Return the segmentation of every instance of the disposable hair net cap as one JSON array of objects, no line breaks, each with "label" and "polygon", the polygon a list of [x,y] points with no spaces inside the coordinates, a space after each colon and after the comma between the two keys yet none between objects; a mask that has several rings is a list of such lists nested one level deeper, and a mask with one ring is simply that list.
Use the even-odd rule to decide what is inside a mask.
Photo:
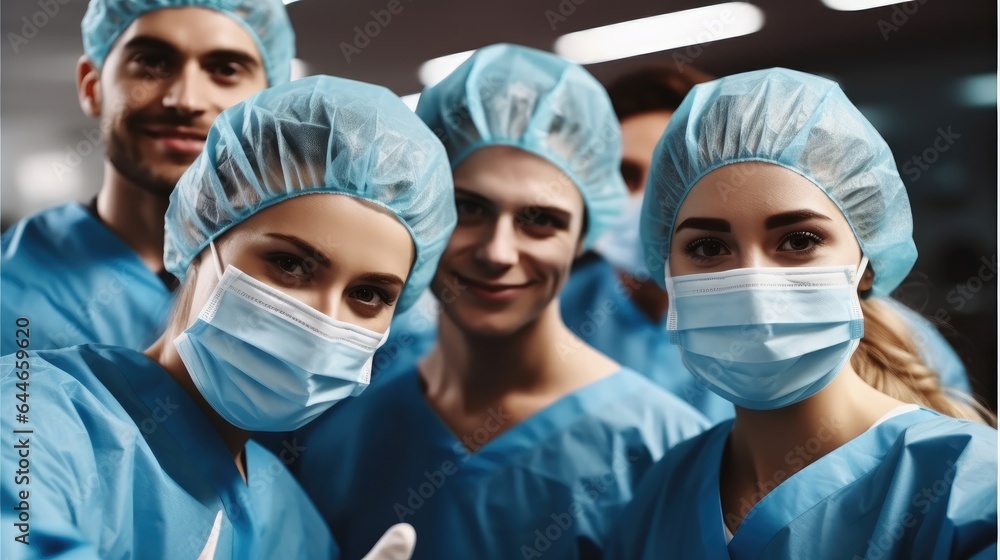
[{"label": "disposable hair net cap", "polygon": [[729,164],[756,160],[779,165],[800,174],[827,194],[845,216],[876,275],[870,296],[885,296],[895,289],[910,271],[918,255],[912,237],[912,218],[908,197],[888,145],[864,116],[855,108],[835,82],[805,73],[779,68],[742,73],[695,86],[672,117],[655,150],[641,216],[640,227],[646,262],[662,286],[678,209],[691,188],[709,172]]},{"label": "disposable hair net cap", "polygon": [[333,193],[355,197],[388,210],[409,230],[417,255],[397,305],[400,311],[407,309],[427,286],[456,223],[452,178],[445,151],[438,140],[398,97],[383,87],[327,76],[314,76],[262,91],[223,112],[210,129],[204,150],[175,185],[165,219],[165,268],[182,280],[195,257],[214,239],[260,211],[295,196],[317,193]]},{"label": "disposable hair net cap", "polygon": [[91,0],[81,24],[84,52],[98,67],[102,67],[107,56],[119,36],[138,18],[148,12],[160,9],[198,7],[217,11],[232,18],[248,32],[255,42],[262,59],[270,87],[290,81],[291,62],[295,54],[295,36],[282,0]]},{"label": "disposable hair net cap", "polygon": [[453,169],[475,150],[487,146],[504,145],[518,148],[541,157],[565,173],[583,195],[589,227],[584,240],[588,248],[612,224],[624,205],[627,191],[620,172],[622,150],[619,124],[605,90],[595,78],[580,66],[550,53],[515,45],[499,44],[480,49],[441,82],[425,89],[421,95],[416,112],[444,142]]}]

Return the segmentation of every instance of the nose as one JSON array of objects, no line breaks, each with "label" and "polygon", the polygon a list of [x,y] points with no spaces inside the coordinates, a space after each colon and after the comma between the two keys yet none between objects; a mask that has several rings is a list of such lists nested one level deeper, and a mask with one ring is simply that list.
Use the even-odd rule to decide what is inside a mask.
[{"label": "nose", "polygon": [[172,80],[167,89],[162,101],[164,107],[183,114],[189,114],[202,112],[206,110],[207,80],[198,64],[187,64],[174,76],[167,78]]},{"label": "nose", "polygon": [[500,216],[487,231],[485,238],[481,240],[475,254],[476,260],[482,264],[496,270],[502,270],[517,264],[518,258],[516,231],[513,217],[507,216]]},{"label": "nose", "polygon": [[739,255],[738,264],[739,268],[750,268],[777,267],[781,266],[762,250],[758,248],[748,248],[741,251]]}]

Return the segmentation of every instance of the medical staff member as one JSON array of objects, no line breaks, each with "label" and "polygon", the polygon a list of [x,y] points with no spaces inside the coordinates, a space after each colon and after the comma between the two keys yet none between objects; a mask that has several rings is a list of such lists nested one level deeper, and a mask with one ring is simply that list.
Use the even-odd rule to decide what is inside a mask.
[{"label": "medical staff member", "polygon": [[[456,221],[448,157],[437,139],[395,95],[381,87],[318,75],[264,91],[224,112],[208,132],[204,151],[179,181],[166,214],[164,263],[182,282],[174,310],[162,336],[144,352],[106,345],[81,345],[66,349],[34,352],[27,337],[23,352],[1,359],[3,410],[14,412],[18,393],[28,393],[27,436],[3,430],[2,531],[5,558],[338,558],[337,549],[322,519],[284,466],[302,450],[289,445],[276,457],[249,439],[251,432],[292,431],[367,386],[373,352],[384,340],[393,312],[410,306],[428,284]],[[394,528],[372,559],[406,559],[413,542],[412,527]],[[31,513],[20,545],[15,506],[24,501]],[[16,482],[13,474],[20,466],[30,473],[30,482]]]},{"label": "medical staff member", "polygon": [[263,89],[288,82],[294,50],[294,34],[281,0],[91,0],[81,26],[85,53],[78,63],[76,77],[79,100],[84,113],[100,120],[105,157],[105,173],[99,194],[88,204],[69,203],[34,214],[11,227],[3,236],[0,263],[0,354],[16,352],[15,331],[19,316],[32,321],[32,349],[65,347],[88,342],[112,344],[142,350],[160,335],[178,282],[163,266],[164,216],[175,183],[204,147],[209,127],[221,111]]},{"label": "medical staff member", "polygon": [[387,525],[403,521],[413,524],[419,537],[413,558],[570,558],[599,556],[609,529],[645,471],[673,445],[702,431],[706,420],[683,402],[584,344],[562,323],[557,296],[575,259],[612,221],[626,193],[618,172],[621,149],[618,127],[603,87],[581,67],[549,53],[512,45],[493,45],[479,50],[442,82],[423,91],[416,113],[445,141],[455,181],[458,224],[439,265],[431,288],[443,308],[437,345],[425,361],[379,383],[349,407],[340,407],[307,429],[298,476],[349,558],[367,550]]},{"label": "medical staff member", "polygon": [[935,375],[922,364],[904,326],[878,298],[888,295],[909,272],[916,258],[909,202],[888,145],[832,81],[796,71],[771,69],[736,75],[694,87],[673,117],[657,147],[642,209],[641,236],[647,260],[655,265],[669,294],[668,331],[691,371],[736,406],[736,417],[678,446],[650,471],[620,523],[609,557],[625,559],[656,558],[997,558],[997,431],[983,424],[982,410],[944,394]]},{"label": "medical staff member", "polygon": [[[623,76],[608,87],[608,93],[621,124],[623,148],[622,174],[629,189],[629,199],[618,220],[595,244],[595,250],[587,253],[578,260],[560,297],[565,321],[570,329],[588,343],[622,364],[646,375],[657,384],[679,396],[715,423],[734,416],[733,405],[713,392],[684,368],[678,347],[662,334],[665,327],[668,298],[643,261],[639,232],[640,209],[655,146],[684,97],[695,84],[711,79],[691,67],[682,72],[658,68],[649,68]],[[943,386],[967,395],[971,392],[965,367],[953,349],[932,324],[916,312],[888,297],[879,299],[895,311],[911,331],[917,350],[928,367],[939,374]]]}]

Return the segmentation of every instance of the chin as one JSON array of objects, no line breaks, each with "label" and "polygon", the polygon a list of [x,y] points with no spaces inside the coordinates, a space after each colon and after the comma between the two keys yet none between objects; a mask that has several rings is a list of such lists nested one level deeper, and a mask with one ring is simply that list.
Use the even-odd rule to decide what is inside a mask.
[{"label": "chin", "polygon": [[489,311],[465,305],[445,309],[445,312],[458,329],[467,334],[482,337],[492,337],[499,338],[509,336],[516,333],[531,321],[531,317],[526,317],[524,313],[517,309],[494,310]]}]

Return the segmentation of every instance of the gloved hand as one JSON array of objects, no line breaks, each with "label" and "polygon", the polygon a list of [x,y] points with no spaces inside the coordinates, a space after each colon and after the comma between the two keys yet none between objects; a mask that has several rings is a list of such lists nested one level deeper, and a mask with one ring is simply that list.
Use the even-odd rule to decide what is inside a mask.
[{"label": "gloved hand", "polygon": [[416,539],[416,533],[413,527],[405,522],[391,526],[362,560],[409,560],[415,547]]}]

